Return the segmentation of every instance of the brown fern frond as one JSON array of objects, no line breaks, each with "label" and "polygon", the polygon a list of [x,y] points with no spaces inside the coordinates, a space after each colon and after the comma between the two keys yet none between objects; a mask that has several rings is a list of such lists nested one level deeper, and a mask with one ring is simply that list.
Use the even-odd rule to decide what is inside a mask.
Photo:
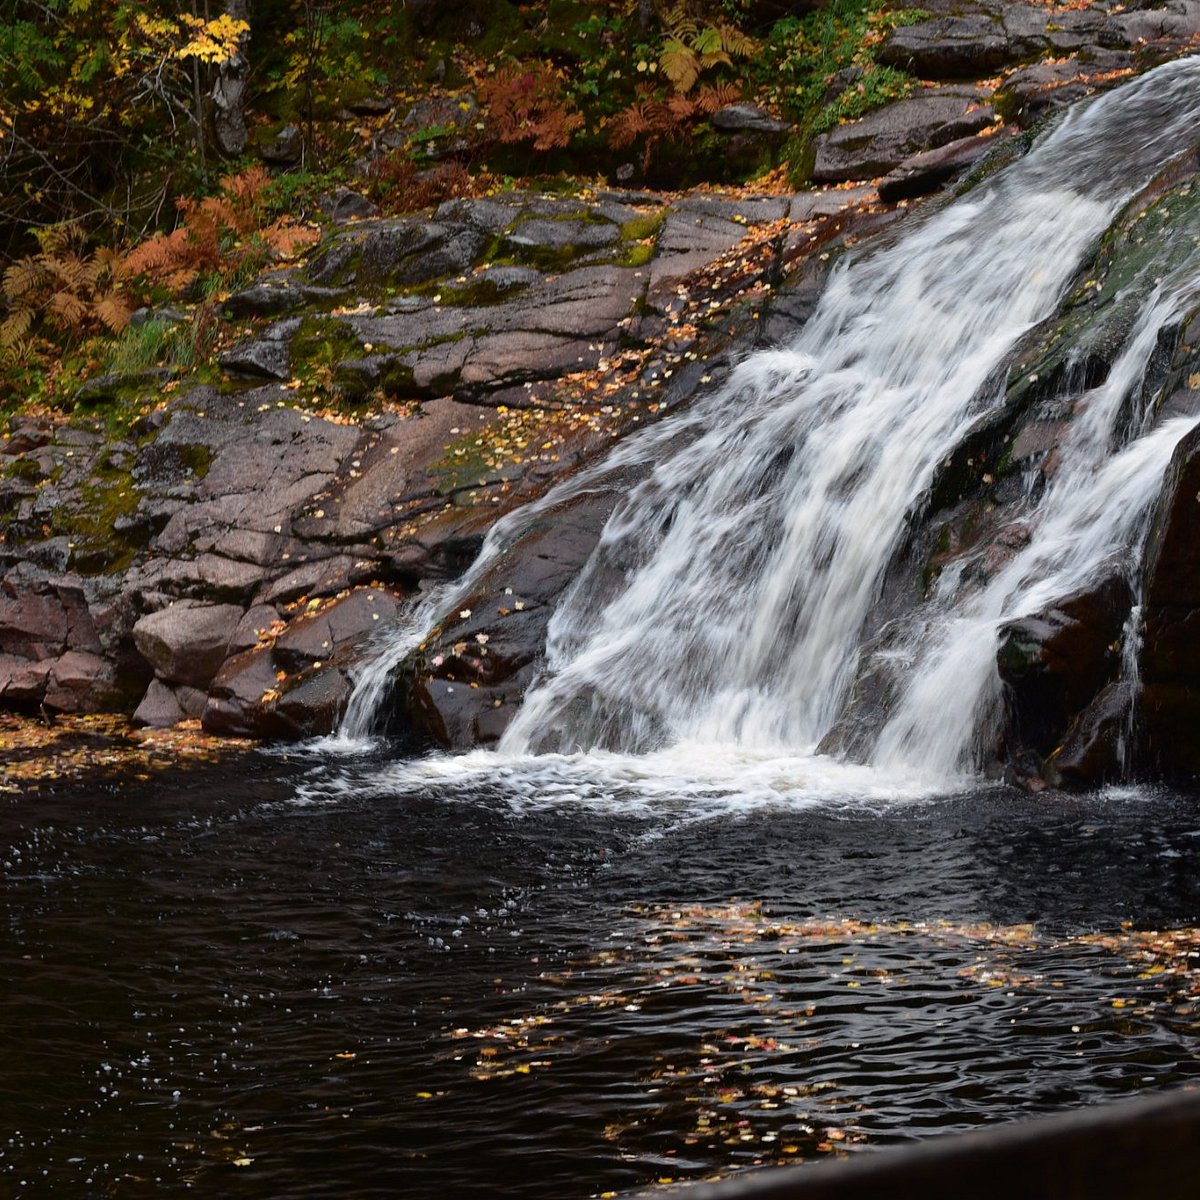
[{"label": "brown fern frond", "polygon": [[95,316],[105,328],[115,333],[122,331],[128,325],[132,310],[124,296],[114,290],[98,296],[93,303],[93,311]]},{"label": "brown fern frond", "polygon": [[41,288],[48,281],[49,275],[40,257],[26,256],[11,263],[4,272],[2,284],[4,295],[13,300],[28,295]]},{"label": "brown fern frond", "polygon": [[183,244],[186,239],[186,231],[181,228],[169,234],[156,234],[131,250],[125,258],[124,269],[127,277],[152,276],[174,266],[181,257]]},{"label": "brown fern frond", "polygon": [[729,105],[739,102],[742,98],[742,91],[738,82],[723,82],[715,84],[706,84],[700,89],[695,98],[696,106],[700,112],[709,115]]},{"label": "brown fern frond", "polygon": [[559,73],[545,64],[537,63],[530,65],[515,65],[500,69],[480,88],[479,97],[486,111],[489,133],[502,143],[532,142],[535,149],[546,150],[567,146],[572,133],[583,126],[583,119],[562,95],[562,79]]},{"label": "brown fern frond", "polygon": [[543,151],[565,147],[569,144],[571,134],[584,125],[582,115],[562,109],[552,109],[534,127],[531,131],[534,135],[534,148]]},{"label": "brown fern frond", "polygon": [[642,102],[633,104],[622,110],[611,121],[608,128],[609,143],[613,149],[622,149],[632,144],[639,137],[655,128],[658,110],[661,106],[654,102]]},{"label": "brown fern frond", "polygon": [[47,263],[60,282],[60,286],[77,294],[82,294],[88,291],[94,282],[95,274],[91,264],[76,253],[67,253]]},{"label": "brown fern frond", "polygon": [[[698,113],[698,104],[690,98],[683,96],[677,95],[669,98],[665,106],[670,118],[670,126],[683,125]],[[672,128],[664,127],[660,132],[667,133],[675,132]]]},{"label": "brown fern frond", "polygon": [[198,270],[194,268],[180,268],[167,274],[163,278],[163,283],[171,292],[178,293],[183,292],[194,283],[199,274]]},{"label": "brown fern frond", "polygon": [[64,222],[59,224],[47,226],[34,231],[43,256],[50,258],[57,258],[69,252],[83,237],[82,229],[76,222]]},{"label": "brown fern frond", "polygon": [[320,240],[320,232],[312,227],[296,223],[286,218],[281,218],[262,230],[260,236],[276,258],[283,260],[291,259]]},{"label": "brown fern frond", "polygon": [[87,304],[71,291],[59,290],[51,296],[46,306],[46,315],[53,327],[66,332],[76,332],[82,330],[87,323],[88,309]]},{"label": "brown fern frond", "polygon": [[244,210],[256,205],[260,201],[261,194],[270,181],[270,175],[262,166],[255,166],[235,175],[223,177],[220,181],[220,187],[234,207],[238,207]]},{"label": "brown fern frond", "polygon": [[96,249],[93,255],[93,259],[96,265],[96,280],[97,286],[102,282],[117,283],[123,281],[128,275],[126,265],[127,261],[126,256],[114,248],[102,246]]},{"label": "brown fern frond", "polygon": [[33,323],[33,310],[23,306],[11,310],[0,325],[0,347],[9,348],[16,346],[31,330]]}]

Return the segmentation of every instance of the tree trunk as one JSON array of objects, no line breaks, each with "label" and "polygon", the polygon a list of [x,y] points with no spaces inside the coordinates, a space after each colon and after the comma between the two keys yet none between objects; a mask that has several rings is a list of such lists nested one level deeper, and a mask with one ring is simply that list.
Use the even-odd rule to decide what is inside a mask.
[{"label": "tree trunk", "polygon": [[653,23],[655,16],[654,0],[638,0],[638,19],[640,31],[644,33],[648,31]]},{"label": "tree trunk", "polygon": [[[239,51],[219,66],[212,92],[214,131],[218,148],[225,156],[237,156],[245,151],[248,139],[245,115],[245,99],[248,65],[244,52],[249,34],[243,36]],[[249,0],[225,0],[225,13],[235,20],[249,22]]]}]

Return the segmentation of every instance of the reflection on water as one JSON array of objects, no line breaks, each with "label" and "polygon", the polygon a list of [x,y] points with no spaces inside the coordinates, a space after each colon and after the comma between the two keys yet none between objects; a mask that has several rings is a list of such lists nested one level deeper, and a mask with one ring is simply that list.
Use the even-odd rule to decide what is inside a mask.
[{"label": "reflection on water", "polygon": [[582,1197],[779,1161],[800,1161],[1154,1089],[1200,1075],[1199,815],[1189,797],[1131,792],[1082,799],[992,792],[907,801],[806,802],[696,803],[663,787],[627,804],[610,777],[594,794],[548,781],[531,803],[528,776],[437,766],[382,773],[380,762],[262,757],[146,785],[4,799],[0,819],[4,906],[0,948],[8,1032],[0,1061],[0,1194],[127,1197],[195,1191],[231,1196]]}]

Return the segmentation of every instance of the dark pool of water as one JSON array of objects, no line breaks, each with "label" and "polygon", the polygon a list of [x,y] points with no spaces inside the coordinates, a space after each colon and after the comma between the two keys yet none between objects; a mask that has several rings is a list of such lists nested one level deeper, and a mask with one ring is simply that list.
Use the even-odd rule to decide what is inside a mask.
[{"label": "dark pool of water", "polygon": [[115,784],[0,800],[0,966],[5,1022],[0,1063],[0,1195],[127,1196],[197,1192],[241,1197],[584,1197],[781,1161],[801,1161],[1161,1088],[1200,1075],[1196,926],[1200,921],[1200,812],[1195,798],[1162,792],[1078,799],[993,792],[871,811],[760,809],[694,821],[565,805],[515,811],[498,790],[477,786],[471,795],[346,790],[322,803],[296,804],[297,787],[328,766],[259,756],[129,787]]}]

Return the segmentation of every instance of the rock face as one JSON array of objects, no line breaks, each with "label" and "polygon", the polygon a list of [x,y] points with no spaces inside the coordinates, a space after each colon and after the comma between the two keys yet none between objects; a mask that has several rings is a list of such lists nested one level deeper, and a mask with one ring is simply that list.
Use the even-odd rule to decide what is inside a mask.
[{"label": "rock face", "polygon": [[[268,272],[225,306],[245,336],[223,355],[226,386],[171,386],[158,374],[101,380],[106,404],[134,403],[128,435],[115,437],[84,411],[70,423],[30,417],[8,423],[0,449],[0,705],[72,712],[119,708],[154,726],[198,718],[211,731],[296,738],[332,729],[349,698],[351,666],[413,593],[458,573],[470,562],[491,522],[606,446],[703,375],[703,338],[800,247],[830,236],[875,193],[862,190],[808,203],[788,249],[777,234],[792,198],[705,195],[667,205],[658,197],[616,192],[581,201],[519,193],[448,203],[424,218],[361,218],[339,226],[303,268]],[[530,668],[556,588],[569,576],[541,570],[519,622],[533,632],[477,655],[497,681]],[[431,697],[429,732],[435,736],[494,737],[511,708],[459,716]],[[549,538],[565,565],[587,542],[581,528]],[[342,411],[318,413],[306,403],[311,391],[333,384]],[[586,373],[617,369],[629,386],[599,389]],[[705,299],[689,307],[683,298],[693,284]]]},{"label": "rock face", "polygon": [[1164,501],[1148,558],[1142,672],[1143,691],[1138,715],[1145,758],[1153,768],[1178,778],[1200,773],[1200,747],[1195,733],[1200,716],[1200,545],[1200,430],[1192,430],[1178,447],[1169,475]]}]

